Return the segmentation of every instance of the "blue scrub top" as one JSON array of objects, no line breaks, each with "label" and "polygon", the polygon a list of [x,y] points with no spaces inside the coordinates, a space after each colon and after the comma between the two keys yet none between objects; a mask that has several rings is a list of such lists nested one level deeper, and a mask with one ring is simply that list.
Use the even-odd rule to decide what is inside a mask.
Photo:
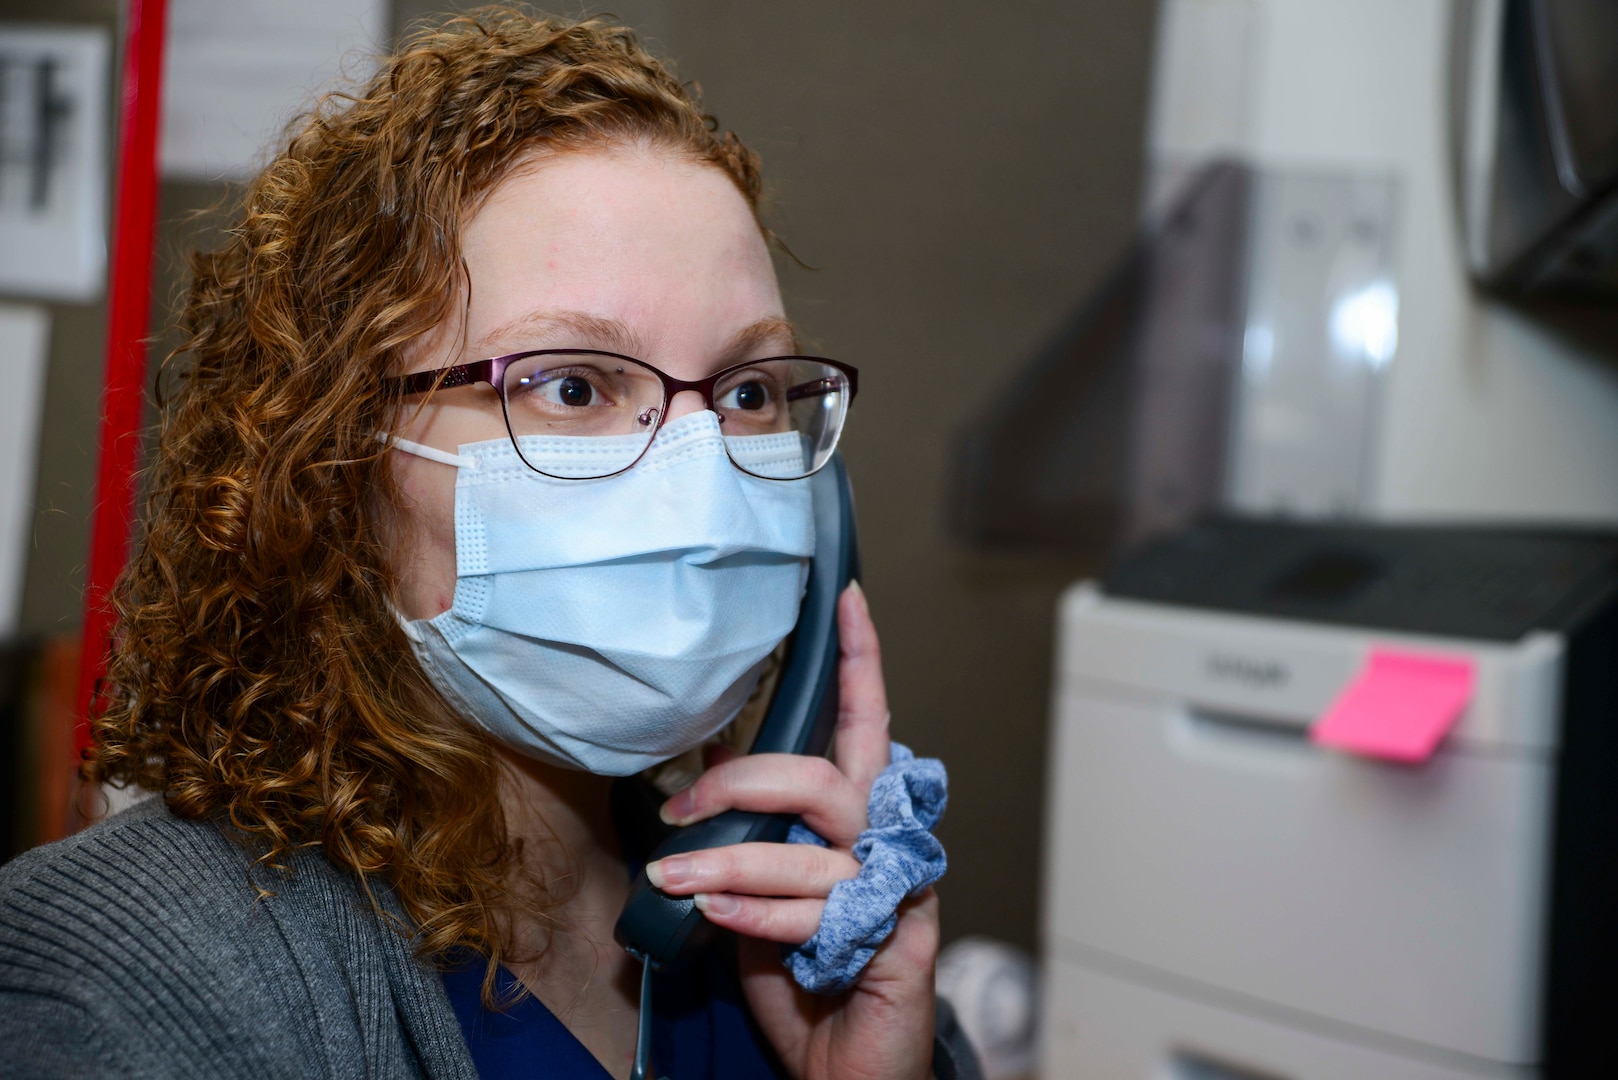
[{"label": "blue scrub top", "polygon": [[[654,974],[653,1064],[657,1077],[672,1080],[772,1080],[787,1076],[747,1009],[730,949],[715,947],[679,972]],[[560,1078],[567,1080],[610,1080],[610,1074],[536,997],[529,995],[505,1012],[485,1010],[480,999],[485,961],[477,957],[444,973],[443,980],[481,1080]],[[497,975],[498,992],[505,1001],[518,990],[514,976],[502,966]]]}]

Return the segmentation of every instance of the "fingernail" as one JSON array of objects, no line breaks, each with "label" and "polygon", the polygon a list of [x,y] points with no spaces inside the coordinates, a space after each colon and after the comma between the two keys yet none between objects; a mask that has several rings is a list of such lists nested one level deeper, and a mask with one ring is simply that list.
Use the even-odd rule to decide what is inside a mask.
[{"label": "fingernail", "polygon": [[681,885],[692,877],[692,861],[689,857],[671,856],[647,865],[646,870],[648,878],[655,887],[662,889],[670,885]]},{"label": "fingernail", "polygon": [[694,813],[694,795],[691,788],[686,788],[666,801],[660,809],[660,817],[666,823],[672,825],[683,825]]},{"label": "fingernail", "polygon": [[738,911],[740,906],[739,902],[735,897],[728,894],[697,894],[694,898],[696,906],[706,914],[712,914],[722,916],[732,915]]}]

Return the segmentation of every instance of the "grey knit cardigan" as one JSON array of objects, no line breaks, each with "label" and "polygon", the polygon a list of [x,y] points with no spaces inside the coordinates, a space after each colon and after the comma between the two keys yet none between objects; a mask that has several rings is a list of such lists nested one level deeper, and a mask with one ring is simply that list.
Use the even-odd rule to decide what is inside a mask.
[{"label": "grey knit cardigan", "polygon": [[[0,1076],[252,1077],[477,1077],[475,1068],[437,972],[413,957],[409,940],[382,920],[351,874],[340,873],[315,851],[296,857],[290,876],[253,868],[251,856],[213,825],[176,819],[154,798],[63,842],[29,851],[0,870]],[[392,894],[378,891],[383,908],[398,911]],[[275,894],[257,899],[254,882]]]},{"label": "grey knit cardigan", "polygon": [[[212,824],[181,820],[155,798],[67,840],[28,852],[0,868],[0,1077],[403,1077],[476,1078],[476,1071],[438,973],[413,956],[409,940],[380,915],[352,875],[335,870],[317,851],[297,855],[290,875],[254,868],[249,854]],[[976,1076],[976,1061],[943,1001],[933,1063],[940,1080]],[[377,901],[391,917],[403,919],[392,893],[378,886]],[[258,897],[255,883],[273,894]]]}]

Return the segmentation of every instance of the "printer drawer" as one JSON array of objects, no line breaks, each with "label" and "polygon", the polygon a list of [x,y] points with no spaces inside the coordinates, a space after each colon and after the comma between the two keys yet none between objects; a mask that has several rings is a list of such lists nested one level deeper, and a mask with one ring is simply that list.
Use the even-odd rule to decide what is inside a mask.
[{"label": "printer drawer", "polygon": [[1444,1055],[1406,1055],[1395,1049],[1342,1038],[1279,1020],[1226,1008],[1216,1001],[1196,998],[1077,963],[1059,954],[1048,964],[1043,1012],[1040,1080],[1486,1080],[1499,1080],[1500,1070],[1490,1065],[1443,1060]]},{"label": "printer drawer", "polygon": [[1297,727],[1263,727],[1228,717],[1202,715],[1144,692],[1071,683],[1057,700],[1044,918],[1048,949],[1106,958],[1336,1024],[1499,1062],[1529,1063],[1537,1059],[1540,948],[1552,765],[1544,752],[1446,748],[1421,768],[1366,761],[1315,747]]}]

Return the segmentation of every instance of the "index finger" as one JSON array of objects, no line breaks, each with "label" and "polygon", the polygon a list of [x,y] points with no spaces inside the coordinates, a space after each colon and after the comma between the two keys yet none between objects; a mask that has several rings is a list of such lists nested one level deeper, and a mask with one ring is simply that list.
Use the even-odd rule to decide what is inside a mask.
[{"label": "index finger", "polygon": [[839,676],[840,701],[833,758],[843,773],[866,791],[890,761],[889,713],[881,665],[880,646],[863,591],[855,581],[844,592],[839,600],[838,617],[841,656]]}]

